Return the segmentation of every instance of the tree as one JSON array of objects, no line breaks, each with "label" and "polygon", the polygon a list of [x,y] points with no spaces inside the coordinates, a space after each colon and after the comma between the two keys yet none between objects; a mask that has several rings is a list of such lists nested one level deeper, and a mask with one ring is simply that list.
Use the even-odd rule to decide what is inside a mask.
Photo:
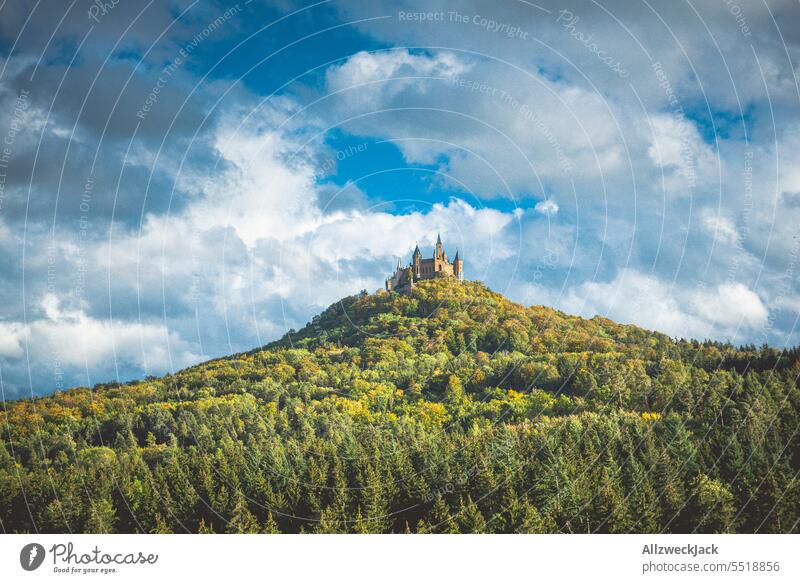
[{"label": "tree", "polygon": [[696,513],[698,520],[695,530],[701,532],[721,533],[732,532],[732,523],[736,510],[733,504],[733,496],[727,486],[716,480],[710,478],[703,473],[698,478],[695,495]]},{"label": "tree", "polygon": [[226,533],[258,533],[261,529],[257,520],[247,507],[246,501],[241,493],[236,493],[236,501],[231,518],[226,528]]}]

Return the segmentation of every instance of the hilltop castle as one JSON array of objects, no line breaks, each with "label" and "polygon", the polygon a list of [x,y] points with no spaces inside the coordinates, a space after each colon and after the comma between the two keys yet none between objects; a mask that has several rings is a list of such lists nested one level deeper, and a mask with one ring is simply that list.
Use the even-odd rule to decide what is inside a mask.
[{"label": "hilltop castle", "polygon": [[457,251],[452,263],[448,260],[447,253],[443,251],[441,239],[437,234],[437,240],[433,258],[423,259],[418,244],[415,248],[410,265],[403,267],[399,259],[394,275],[386,280],[386,291],[395,291],[401,293],[410,293],[415,282],[428,279],[453,277],[460,281],[463,280],[463,262]]}]

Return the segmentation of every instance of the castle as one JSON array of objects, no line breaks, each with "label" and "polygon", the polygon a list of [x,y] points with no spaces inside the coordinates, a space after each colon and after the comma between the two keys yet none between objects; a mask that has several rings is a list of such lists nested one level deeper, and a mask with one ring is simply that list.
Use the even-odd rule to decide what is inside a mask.
[{"label": "castle", "polygon": [[423,259],[418,244],[415,248],[410,264],[406,268],[402,266],[399,260],[394,274],[386,280],[386,290],[390,292],[410,293],[416,281],[438,278],[453,277],[460,281],[463,280],[463,262],[457,251],[452,263],[448,260],[447,253],[443,251],[441,239],[438,235],[433,257],[429,259]]}]

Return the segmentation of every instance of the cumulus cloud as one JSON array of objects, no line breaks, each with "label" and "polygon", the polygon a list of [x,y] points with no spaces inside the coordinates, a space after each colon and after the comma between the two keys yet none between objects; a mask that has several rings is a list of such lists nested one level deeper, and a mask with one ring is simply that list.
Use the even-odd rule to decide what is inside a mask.
[{"label": "cumulus cloud", "polygon": [[682,180],[670,180],[664,190],[671,195],[690,195],[694,193],[700,180],[706,181],[712,176],[715,165],[715,157],[713,151],[703,140],[696,126],[680,116],[658,115],[649,119],[651,131],[650,142],[647,152],[653,163],[669,173],[673,173]]},{"label": "cumulus cloud", "polygon": [[409,88],[424,89],[431,79],[443,79],[447,81],[468,71],[470,66],[452,53],[446,51],[438,52],[433,55],[414,54],[407,50],[393,50],[386,52],[359,52],[347,59],[343,64],[330,67],[326,73],[327,86],[332,93],[347,92],[347,100],[353,107],[368,108],[380,107],[395,98]]},{"label": "cumulus cloud", "polygon": [[24,331],[23,327],[16,323],[4,323],[0,322],[0,357],[13,358],[21,358],[24,354],[22,343]]},{"label": "cumulus cloud", "polygon": [[432,164],[442,160],[442,182],[457,190],[469,189],[483,197],[516,197],[520,190],[541,189],[547,180],[560,186],[585,176],[595,180],[601,173],[615,173],[623,169],[628,139],[641,140],[636,119],[620,128],[621,113],[613,103],[584,88],[553,81],[543,74],[484,59],[472,53],[442,50],[418,53],[399,48],[371,53],[359,53],[331,69],[326,77],[328,96],[317,106],[351,132],[391,139],[402,152],[406,161],[413,164]]},{"label": "cumulus cloud", "polygon": [[[49,293],[41,300],[45,317],[28,323],[0,323],[0,356],[16,360],[25,359],[36,370],[32,377],[38,381],[49,377],[50,383],[45,387],[34,387],[35,392],[67,387],[62,382],[66,375],[73,384],[80,376],[76,371],[86,371],[84,383],[96,382],[116,377],[120,369],[134,368],[144,374],[161,374],[199,362],[207,357],[196,352],[196,347],[182,339],[178,333],[170,330],[162,323],[146,323],[93,318],[81,311],[62,309],[58,297]],[[11,381],[8,387],[12,393],[20,391],[20,385]]]},{"label": "cumulus cloud", "polygon": [[590,317],[599,314],[624,323],[634,323],[678,337],[693,338],[723,337],[734,342],[741,342],[766,325],[769,312],[758,294],[739,282],[725,282],[708,288],[685,286],[660,279],[654,275],[640,272],[629,267],[621,270],[613,280],[606,282],[587,282],[571,290],[561,302],[565,309]]},{"label": "cumulus cloud", "polygon": [[31,323],[19,333],[29,336],[28,344],[41,357],[43,347],[50,347],[52,357],[67,366],[112,369],[116,366],[134,366],[147,373],[164,373],[199,362],[204,356],[193,351],[191,344],[183,341],[177,333],[169,331],[164,324],[151,323],[115,322],[111,319],[97,320],[77,311],[64,312],[59,309],[57,299],[47,295],[44,301],[50,304],[48,308],[48,318]]}]

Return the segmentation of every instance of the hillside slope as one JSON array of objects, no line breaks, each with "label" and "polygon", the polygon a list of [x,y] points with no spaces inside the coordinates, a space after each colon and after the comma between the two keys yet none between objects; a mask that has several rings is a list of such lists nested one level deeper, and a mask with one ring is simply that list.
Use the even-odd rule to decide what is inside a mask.
[{"label": "hillside slope", "polygon": [[584,320],[544,307],[524,308],[474,282],[423,281],[410,297],[384,294],[351,296],[336,303],[303,328],[261,349],[204,363],[172,375],[122,385],[109,384],[4,404],[4,447],[0,449],[0,528],[11,532],[797,532],[800,513],[800,402],[798,353],[684,341],[599,318]]}]

